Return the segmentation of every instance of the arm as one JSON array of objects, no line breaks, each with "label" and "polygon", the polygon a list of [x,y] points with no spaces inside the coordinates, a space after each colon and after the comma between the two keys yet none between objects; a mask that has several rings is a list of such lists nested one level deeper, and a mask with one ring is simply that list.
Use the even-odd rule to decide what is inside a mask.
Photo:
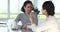
[{"label": "arm", "polygon": [[[15,20],[16,24],[23,18],[21,17],[25,14],[19,14]],[[19,28],[24,29],[26,28],[27,24],[21,21],[22,23],[23,24],[19,26]]]},{"label": "arm", "polygon": [[32,24],[30,27],[33,31],[40,32],[45,30],[49,28],[49,23],[47,22],[44,23],[40,26],[36,26],[36,24],[35,24],[33,15],[31,15],[30,18],[30,20]]},{"label": "arm", "polygon": [[[31,12],[29,18],[31,22],[31,24],[34,24],[37,25],[38,24],[37,19],[36,19],[37,17],[36,16],[38,15],[35,13],[32,14]],[[31,28],[32,26],[31,25],[28,25],[27,28]],[[34,25],[33,26],[34,26]]]},{"label": "arm", "polygon": [[41,26],[37,26],[34,24],[31,25],[31,29],[34,31],[39,32],[41,32],[45,30],[49,29],[49,24],[45,23],[44,22]]},{"label": "arm", "polygon": [[[12,30],[13,29],[17,29],[17,24],[21,19],[21,15],[19,14],[16,18],[14,22]],[[21,24],[20,27],[21,29]]]}]

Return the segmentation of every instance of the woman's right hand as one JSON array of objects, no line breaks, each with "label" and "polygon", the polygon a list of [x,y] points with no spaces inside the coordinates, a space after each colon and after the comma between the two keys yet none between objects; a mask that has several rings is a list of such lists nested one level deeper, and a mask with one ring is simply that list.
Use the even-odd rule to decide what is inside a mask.
[{"label": "woman's right hand", "polygon": [[31,12],[29,18],[32,24],[36,23],[34,21],[34,17],[32,13]]}]

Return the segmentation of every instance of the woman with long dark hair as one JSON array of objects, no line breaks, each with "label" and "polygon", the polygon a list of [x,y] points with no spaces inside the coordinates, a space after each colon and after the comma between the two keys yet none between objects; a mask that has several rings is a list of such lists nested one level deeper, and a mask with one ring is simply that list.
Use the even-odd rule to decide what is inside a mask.
[{"label": "woman with long dark hair", "polygon": [[[22,12],[25,12],[23,13],[21,13],[16,17],[15,22],[16,26],[18,22],[21,21],[22,22],[22,26],[19,26],[21,30],[25,30],[28,28],[26,27],[28,23],[28,25],[31,25],[30,16],[31,15],[33,15],[36,26],[38,24],[37,13],[36,12],[32,12],[33,5],[31,1],[25,1],[21,9]],[[24,31],[24,32],[25,32],[26,31]]]},{"label": "woman with long dark hair", "polygon": [[53,3],[51,2],[53,1],[45,1],[42,6],[42,11],[43,15],[45,15],[47,17],[45,22],[40,25],[41,26],[36,26],[34,20],[34,19],[31,15],[31,18],[30,16],[32,24],[30,28],[33,28],[31,29],[35,32],[59,32],[58,26],[55,16],[54,17],[55,11],[55,7]]}]

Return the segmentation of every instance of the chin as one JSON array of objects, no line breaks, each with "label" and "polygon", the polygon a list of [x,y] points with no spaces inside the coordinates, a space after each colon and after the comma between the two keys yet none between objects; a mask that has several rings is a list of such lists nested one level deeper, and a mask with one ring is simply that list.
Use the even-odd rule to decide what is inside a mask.
[{"label": "chin", "polygon": [[41,14],[46,15],[44,13]]}]

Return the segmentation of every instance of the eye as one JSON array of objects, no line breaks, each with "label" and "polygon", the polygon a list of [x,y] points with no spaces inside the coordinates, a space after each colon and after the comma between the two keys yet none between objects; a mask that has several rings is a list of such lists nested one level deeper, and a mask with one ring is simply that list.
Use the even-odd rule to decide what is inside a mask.
[{"label": "eye", "polygon": [[30,8],[29,5],[28,8]]},{"label": "eye", "polygon": [[31,6],[31,8],[32,8],[32,7]]}]

